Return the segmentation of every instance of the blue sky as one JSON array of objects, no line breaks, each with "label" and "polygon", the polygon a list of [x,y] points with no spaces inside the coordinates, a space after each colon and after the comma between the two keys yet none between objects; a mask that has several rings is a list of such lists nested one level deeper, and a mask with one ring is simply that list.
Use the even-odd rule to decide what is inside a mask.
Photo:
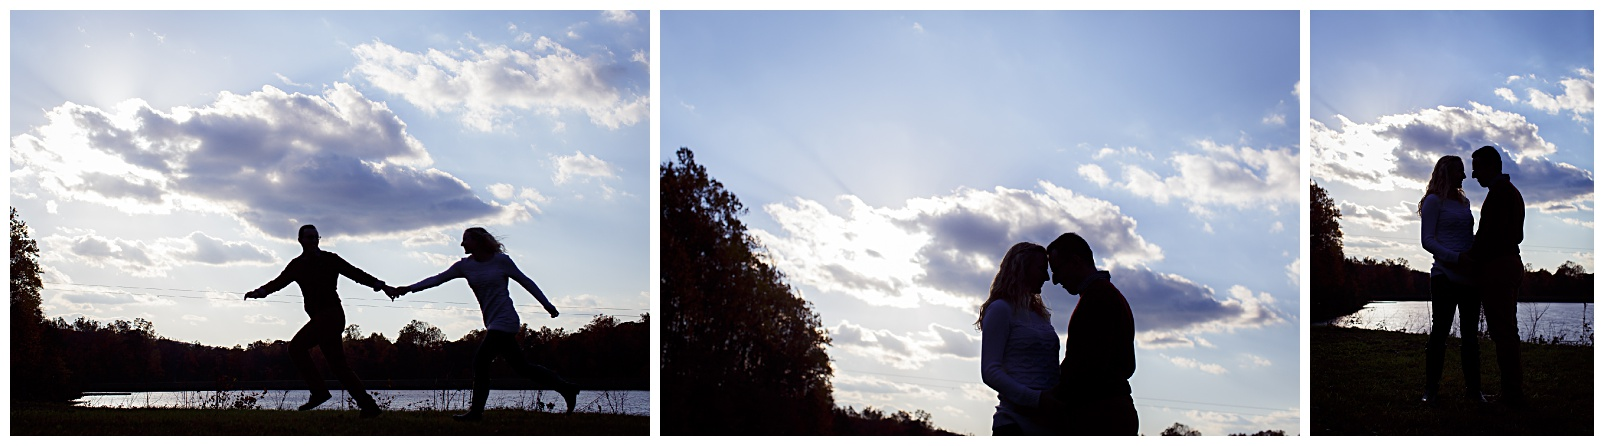
[{"label": "blue sky", "polygon": [[[1414,211],[1438,157],[1457,154],[1468,164],[1471,151],[1491,144],[1505,151],[1505,168],[1527,203],[1522,258],[1533,267],[1554,270],[1568,260],[1594,270],[1594,19],[1592,11],[1411,12],[1315,11],[1311,13],[1311,175],[1342,208],[1345,252],[1349,257],[1405,258],[1414,269],[1429,270],[1430,259],[1419,243],[1420,222]],[[1464,186],[1477,217],[1486,190],[1467,177]]]},{"label": "blue sky", "polygon": [[[550,320],[524,290],[512,291],[526,323],[577,330],[598,313],[633,320],[650,309],[648,259],[649,174],[649,22],[645,11],[483,12],[11,12],[9,200],[31,227],[44,255],[47,317],[150,320],[163,337],[223,346],[290,337],[306,319],[295,286],[260,301],[241,302],[241,294],[270,280],[299,252],[294,229],[305,222],[320,226],[324,247],[393,285],[408,284],[442,271],[463,253],[458,245],[463,228],[482,225],[504,238],[511,256],[565,314]],[[340,281],[348,322],[391,337],[414,318],[436,325],[452,340],[483,325],[471,292],[462,282],[415,294],[395,303],[352,282]]]},{"label": "blue sky", "polygon": [[[663,12],[662,16],[662,160],[683,145],[752,210],[744,219],[798,292],[814,304],[832,338],[837,405],[931,412],[936,425],[960,432],[988,434],[996,394],[979,381],[977,311],[1002,253],[1015,241],[1046,243],[1063,231],[1087,234],[1100,261],[1131,301],[1138,325],[1138,370],[1133,380],[1143,433],[1153,435],[1177,421],[1214,435],[1274,429],[1299,432],[1298,199],[1299,20],[1297,12]],[[1058,287],[1043,290],[1061,334],[1076,300]]]}]

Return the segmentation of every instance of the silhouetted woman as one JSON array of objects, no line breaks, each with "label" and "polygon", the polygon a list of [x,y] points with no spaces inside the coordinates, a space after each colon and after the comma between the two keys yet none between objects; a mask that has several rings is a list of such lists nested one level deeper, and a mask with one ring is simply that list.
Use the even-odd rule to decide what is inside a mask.
[{"label": "silhouetted woman", "polygon": [[976,324],[982,331],[981,371],[984,383],[998,392],[999,403],[993,418],[993,435],[1034,435],[1054,433],[1054,428],[1043,419],[1042,396],[1056,385],[1059,378],[1059,339],[1049,321],[1050,315],[1040,295],[1042,285],[1048,278],[1047,253],[1044,247],[1033,243],[1021,242],[1011,247],[1002,260]]},{"label": "silhouetted woman", "polygon": [[1418,207],[1422,220],[1421,239],[1423,247],[1432,254],[1434,260],[1430,273],[1432,312],[1432,326],[1427,345],[1427,377],[1422,402],[1437,403],[1439,384],[1441,380],[1447,338],[1453,322],[1456,308],[1459,312],[1461,356],[1467,398],[1481,400],[1478,343],[1479,299],[1472,288],[1467,265],[1473,240],[1473,217],[1461,185],[1465,176],[1463,160],[1456,156],[1444,156],[1437,162]]},{"label": "silhouetted woman", "polygon": [[518,269],[511,258],[504,253],[505,247],[484,228],[475,227],[465,230],[461,245],[469,256],[460,260],[441,273],[411,285],[397,288],[396,296],[431,288],[456,278],[466,279],[481,307],[486,333],[474,359],[473,401],[469,412],[453,416],[460,421],[475,421],[481,419],[489,392],[489,366],[496,357],[502,357],[522,376],[555,389],[565,399],[568,414],[573,412],[578,387],[547,368],[528,362],[515,338],[520,328],[520,321],[508,291],[508,278],[516,281],[540,302],[552,318],[560,314],[534,282]]}]

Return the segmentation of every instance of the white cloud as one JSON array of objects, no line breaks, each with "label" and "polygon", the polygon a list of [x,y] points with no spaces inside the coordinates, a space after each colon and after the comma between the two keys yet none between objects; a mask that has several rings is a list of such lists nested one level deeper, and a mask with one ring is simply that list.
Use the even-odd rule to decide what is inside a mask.
[{"label": "white cloud", "polygon": [[1127,147],[1117,148],[1106,147],[1099,149],[1092,157],[1098,161],[1111,156],[1128,156],[1141,158],[1149,160],[1155,159],[1151,153],[1140,150],[1135,147]]},{"label": "white cloud", "polygon": [[1268,359],[1256,355],[1250,354],[1245,354],[1246,359],[1251,365],[1259,367],[1268,367],[1273,365],[1272,361]]},{"label": "white cloud", "polygon": [[911,28],[916,32],[921,34],[925,32],[925,30],[923,26],[919,23],[918,22],[914,22]]},{"label": "white cloud", "polygon": [[1285,125],[1286,119],[1285,115],[1281,113],[1275,113],[1273,112],[1263,117],[1261,121],[1263,124],[1280,126],[1281,125]]},{"label": "white cloud", "polygon": [[[1423,190],[1436,161],[1442,156],[1455,155],[1467,160],[1474,149],[1488,145],[1500,147],[1507,157],[1503,169],[1520,189],[1528,206],[1541,209],[1557,206],[1575,206],[1592,200],[1594,184],[1591,172],[1566,163],[1552,161],[1547,156],[1556,152],[1558,147],[1539,136],[1538,127],[1518,114],[1496,110],[1488,106],[1472,102],[1470,109],[1445,106],[1404,114],[1383,116],[1373,123],[1357,123],[1339,115],[1340,126],[1334,130],[1317,121],[1311,121],[1311,177],[1324,181],[1340,181],[1365,190]],[[1482,191],[1476,187],[1467,187],[1473,201]]]},{"label": "white cloud", "polygon": [[583,112],[596,125],[611,129],[634,125],[644,119],[649,109],[649,95],[623,89],[629,80],[622,78],[610,54],[581,56],[546,37],[541,37],[534,44],[532,53],[503,46],[485,46],[478,51],[463,50],[461,56],[432,49],[422,53],[406,52],[379,41],[358,45],[352,50],[359,60],[353,71],[377,87],[401,97],[428,112],[460,112],[464,124],[477,130],[488,131],[496,128],[517,110],[556,114],[567,111]]},{"label": "white cloud", "polygon": [[136,277],[165,277],[172,268],[185,264],[222,265],[245,264],[270,264],[278,262],[278,258],[268,249],[246,242],[232,242],[212,237],[197,231],[185,237],[158,239],[152,242],[103,237],[93,231],[67,228],[63,234],[50,235],[39,240],[50,249],[45,258],[54,261],[79,263],[99,267],[110,267]]},{"label": "white cloud", "polygon": [[428,252],[422,252],[414,251],[408,253],[408,256],[422,260],[426,263],[438,266],[443,268],[451,265],[462,259],[462,257]]},{"label": "white cloud", "polygon": [[[1590,121],[1582,115],[1592,114],[1594,107],[1594,74],[1586,68],[1577,69],[1578,78],[1564,78],[1558,83],[1565,88],[1562,93],[1555,95],[1533,88],[1528,88],[1526,104],[1555,116],[1562,111],[1571,111],[1573,120],[1585,124]],[[1499,92],[1500,97],[1510,98],[1504,96],[1503,92]],[[1498,89],[1505,91],[1509,89]]]},{"label": "white cloud", "polygon": [[1561,222],[1562,221],[1568,224],[1576,225],[1585,227],[1590,228],[1594,228],[1594,222],[1590,220],[1583,220],[1572,218],[1561,218]]},{"label": "white cloud", "polygon": [[630,61],[637,62],[649,66],[649,61],[648,56],[646,52],[642,50],[635,50],[631,55]]},{"label": "white cloud", "polygon": [[811,285],[825,291],[838,291],[875,305],[910,307],[925,303],[969,309],[982,301],[1002,254],[1017,241],[1034,241],[1043,245],[1064,232],[1077,232],[1086,236],[1104,265],[1139,264],[1163,259],[1162,251],[1136,233],[1136,220],[1123,215],[1112,203],[1087,197],[1043,181],[1040,192],[999,187],[991,191],[960,189],[952,195],[910,199],[900,208],[874,208],[849,195],[838,198],[848,207],[843,215],[835,215],[817,202],[799,198],[791,202],[765,205],[764,210],[781,226],[778,235],[758,228],[751,231],[768,250],[769,258],[797,284]]},{"label": "white cloud", "polygon": [[208,320],[208,318],[201,316],[189,314],[186,314],[181,317],[182,320],[194,322],[204,322]]},{"label": "white cloud", "polygon": [[1105,186],[1111,182],[1109,178],[1100,166],[1091,164],[1084,164],[1077,169],[1078,173],[1084,178],[1100,187]]},{"label": "white cloud", "polygon": [[1165,205],[1172,199],[1188,201],[1193,212],[1208,215],[1210,206],[1230,206],[1239,209],[1266,206],[1274,212],[1282,204],[1296,203],[1298,198],[1299,156],[1291,149],[1256,149],[1217,144],[1210,140],[1201,140],[1194,143],[1202,153],[1176,153],[1169,158],[1176,175],[1165,177],[1136,165],[1127,164],[1124,169],[1123,182],[1115,185],[1137,195]]},{"label": "white cloud", "polygon": [[[1511,103],[1517,103],[1519,100],[1512,90],[1508,88],[1498,88],[1494,90],[1495,95]],[[1518,76],[1514,77],[1518,79]]]},{"label": "white cloud", "polygon": [[853,355],[864,357],[895,368],[908,370],[919,369],[929,362],[940,358],[953,358],[977,361],[980,349],[980,336],[971,334],[965,330],[955,329],[932,323],[926,331],[903,334],[894,333],[888,330],[875,330],[845,320],[828,330],[832,340],[831,349]]},{"label": "white cloud", "polygon": [[1290,434],[1298,432],[1300,420],[1300,412],[1296,407],[1261,415],[1257,415],[1205,410],[1189,410],[1184,413],[1183,423],[1208,436],[1215,436],[1233,434],[1251,434],[1266,430],[1282,430]]},{"label": "white cloud", "polygon": [[1364,225],[1382,232],[1397,232],[1406,224],[1419,222],[1414,212],[1401,203],[1391,208],[1384,208],[1359,204],[1345,200],[1337,204],[1344,223]]},{"label": "white cloud", "polygon": [[502,183],[497,183],[486,186],[486,189],[498,200],[506,201],[512,199],[515,189],[513,185]]},{"label": "white cloud", "polygon": [[406,125],[382,103],[370,101],[349,85],[337,83],[320,96],[285,92],[270,86],[243,96],[225,92],[204,108],[177,107],[167,112],[155,110],[139,99],[126,101],[110,112],[69,102],[46,112],[48,122],[11,139],[12,191],[42,192],[60,199],[106,205],[130,214],[165,214],[180,210],[227,214],[273,238],[291,239],[301,224],[317,224],[325,235],[390,235],[473,220],[509,222],[526,217],[521,208],[480,202],[465,183],[447,173],[427,167],[432,161],[423,144],[406,132]]},{"label": "white cloud", "polygon": [[634,12],[625,10],[608,10],[601,13],[604,20],[608,22],[623,24],[636,23],[637,17]]},{"label": "white cloud", "polygon": [[46,203],[46,207],[47,213],[52,214],[58,214],[58,203],[54,200],[48,200]]},{"label": "white cloud", "polygon": [[1272,224],[1270,229],[1270,233],[1279,233],[1284,231],[1284,225],[1281,221],[1277,221]]},{"label": "white cloud", "polygon": [[277,316],[258,314],[252,314],[244,317],[243,321],[248,324],[265,325],[285,325],[285,321]]},{"label": "white cloud", "polygon": [[852,373],[837,372],[831,383],[838,406],[852,405],[855,401],[873,405],[886,410],[891,409],[886,404],[913,399],[926,399],[941,400],[946,398],[946,394],[922,385],[896,382],[874,376],[864,376]]},{"label": "white cloud", "polygon": [[425,230],[417,232],[403,240],[402,245],[406,247],[415,247],[450,244],[454,241],[452,237],[442,232],[434,230]]},{"label": "white cloud", "polygon": [[1301,258],[1297,259],[1294,259],[1286,268],[1287,275],[1289,282],[1295,285],[1300,283],[1300,280],[1302,276],[1301,267]]},{"label": "white cloud", "polygon": [[1218,296],[1211,287],[1200,285],[1179,275],[1154,272],[1146,268],[1119,268],[1111,270],[1112,281],[1126,297],[1131,308],[1138,335],[1138,345],[1145,348],[1165,348],[1162,344],[1178,342],[1181,338],[1204,333],[1234,332],[1238,330],[1259,328],[1285,323],[1288,317],[1276,307],[1276,299],[1268,293],[1253,291],[1240,285],[1235,285],[1228,289],[1224,296]]},{"label": "white cloud", "polygon": [[1174,365],[1183,368],[1200,370],[1206,373],[1217,375],[1228,373],[1227,369],[1220,365],[1211,363],[1203,363],[1191,358],[1181,357],[1173,357],[1161,354],[1161,356],[1169,361]]},{"label": "white cloud", "polygon": [[591,178],[616,178],[615,167],[611,164],[592,155],[588,155],[577,151],[571,156],[562,156],[552,155],[551,160],[557,165],[557,169],[553,176],[553,182],[560,185],[576,179],[587,181]]}]

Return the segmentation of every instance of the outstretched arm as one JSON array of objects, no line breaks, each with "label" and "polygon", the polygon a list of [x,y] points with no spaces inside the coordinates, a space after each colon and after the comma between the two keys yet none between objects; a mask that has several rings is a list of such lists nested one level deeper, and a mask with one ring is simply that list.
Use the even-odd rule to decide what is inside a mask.
[{"label": "outstretched arm", "polygon": [[558,316],[559,312],[556,308],[548,299],[533,280],[519,270],[509,257],[506,260],[506,275],[518,283],[541,303],[545,310],[554,318]]},{"label": "outstretched arm", "polygon": [[414,284],[397,288],[401,294],[420,291],[434,287],[453,279],[464,277],[458,265],[460,264],[453,264],[446,270],[434,276],[421,280]]},{"label": "outstretched arm", "polygon": [[263,285],[252,291],[245,293],[244,299],[258,299],[263,298],[272,293],[282,289],[294,281],[290,271],[291,267],[287,265],[280,275]]},{"label": "outstretched arm", "polygon": [[388,292],[389,287],[382,281],[349,263],[339,256],[332,253],[325,254],[331,256],[335,259],[336,267],[339,273],[349,278],[358,283],[369,287],[376,291],[384,291]]}]

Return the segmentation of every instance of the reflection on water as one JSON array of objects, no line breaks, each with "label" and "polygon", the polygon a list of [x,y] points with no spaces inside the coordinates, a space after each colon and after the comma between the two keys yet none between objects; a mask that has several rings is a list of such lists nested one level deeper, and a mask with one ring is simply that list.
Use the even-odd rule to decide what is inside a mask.
[{"label": "reflection on water", "polygon": [[[1520,302],[1517,306],[1517,326],[1522,342],[1547,342],[1569,344],[1593,345],[1594,304],[1582,303]],[[1431,302],[1373,302],[1353,314],[1330,321],[1330,325],[1335,326],[1429,334],[1432,318]],[[1480,317],[1478,331],[1482,337],[1486,336],[1485,317]],[[1460,328],[1456,316],[1450,335],[1459,337]]]},{"label": "reflection on water", "polygon": [[[152,408],[250,409],[293,410],[309,398],[307,390],[266,390],[268,391],[188,392],[135,392],[124,394],[85,395],[80,405],[85,407]],[[471,403],[471,392],[466,390],[372,390],[371,394],[380,405],[388,410],[439,410],[446,411],[465,410]],[[649,416],[650,391],[581,391],[576,399],[576,412],[584,412]],[[560,412],[566,407],[560,395],[552,391],[526,390],[492,390],[487,402],[487,409],[515,409]],[[354,410],[355,406],[346,393],[336,390],[336,398],[320,406],[317,410]]]}]

